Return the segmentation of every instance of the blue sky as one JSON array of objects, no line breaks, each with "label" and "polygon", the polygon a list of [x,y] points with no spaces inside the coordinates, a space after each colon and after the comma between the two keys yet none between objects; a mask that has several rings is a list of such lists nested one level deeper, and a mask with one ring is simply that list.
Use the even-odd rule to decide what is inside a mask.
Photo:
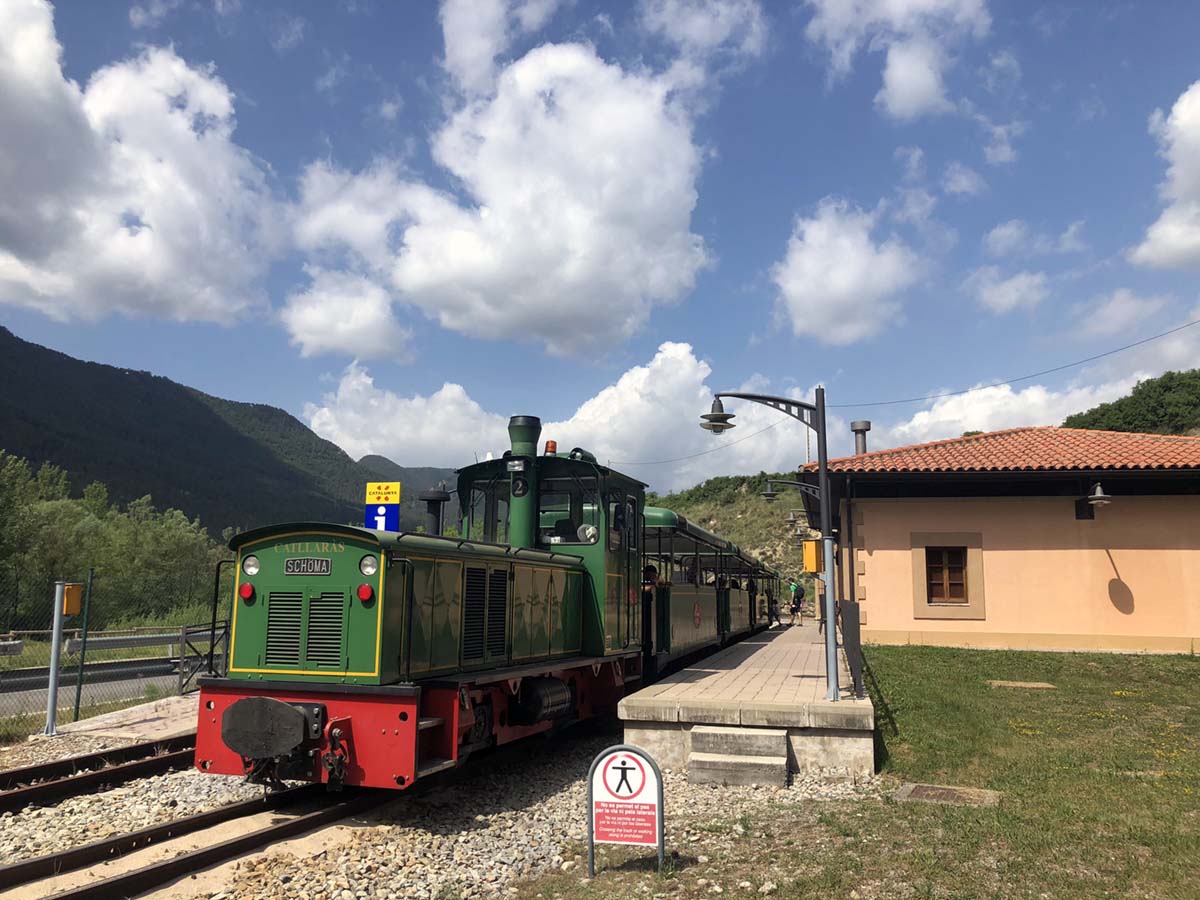
[{"label": "blue sky", "polygon": [[[281,405],[356,456],[379,451],[405,464],[460,464],[502,447],[509,414],[539,414],[562,444],[584,444],[658,487],[677,487],[713,474],[788,468],[804,458],[804,435],[770,411],[743,406],[724,450],[694,425],[712,390],[746,388],[803,396],[823,382],[832,405],[926,395],[1040,371],[1200,318],[1200,67],[1194,49],[1200,10],[1194,3],[989,3],[984,0],[642,0],[620,4],[564,0],[285,3],[190,0],[46,4],[37,0],[0,0],[0,120],[14,124],[0,135],[0,320],[20,336],[83,358],[154,372],[224,397]],[[1046,423],[1126,392],[1138,378],[1196,365],[1200,327],[1050,378],[923,403],[836,411],[833,449],[849,448],[848,419],[871,417],[873,447],[955,436],[963,431]]]}]

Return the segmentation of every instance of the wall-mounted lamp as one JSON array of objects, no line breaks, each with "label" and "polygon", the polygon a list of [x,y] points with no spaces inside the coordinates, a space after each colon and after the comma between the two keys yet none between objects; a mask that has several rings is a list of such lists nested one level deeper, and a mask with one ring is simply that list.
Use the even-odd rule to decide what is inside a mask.
[{"label": "wall-mounted lamp", "polygon": [[1095,520],[1095,507],[1110,504],[1113,498],[1105,493],[1100,483],[1096,482],[1090,488],[1086,496],[1079,498],[1075,501],[1075,519],[1080,520]]}]

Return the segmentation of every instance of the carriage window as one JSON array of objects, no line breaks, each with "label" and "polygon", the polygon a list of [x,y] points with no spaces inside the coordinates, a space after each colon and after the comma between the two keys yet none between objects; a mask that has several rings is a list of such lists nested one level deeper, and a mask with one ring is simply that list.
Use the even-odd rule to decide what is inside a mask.
[{"label": "carriage window", "polygon": [[685,584],[696,585],[698,576],[697,556],[689,554],[679,557],[673,573],[673,582],[677,584]]},{"label": "carriage window", "polygon": [[598,506],[594,478],[566,479],[544,479],[539,486],[539,539],[541,543],[550,545],[571,544],[595,544],[599,538]]}]

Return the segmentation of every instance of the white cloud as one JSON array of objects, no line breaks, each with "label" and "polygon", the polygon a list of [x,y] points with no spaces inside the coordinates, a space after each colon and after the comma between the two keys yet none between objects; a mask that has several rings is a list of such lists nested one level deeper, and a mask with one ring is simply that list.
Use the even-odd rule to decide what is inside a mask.
[{"label": "white cloud", "polygon": [[155,315],[178,320],[222,320],[260,299],[256,284],[271,253],[273,207],[263,174],[249,154],[233,142],[234,96],[210,67],[191,67],[168,48],[147,48],[138,57],[97,70],[84,90],[63,76],[50,5],[32,0],[0,4],[0,119],[6,126],[0,150],[0,299],[64,320],[78,316],[95,319],[112,312]]},{"label": "white cloud", "polygon": [[488,95],[494,87],[496,59],[508,50],[515,38],[522,34],[531,34],[542,28],[554,14],[561,0],[443,0],[440,13],[445,49],[443,66],[454,80],[459,90],[470,97]]},{"label": "white cloud", "polygon": [[997,266],[987,266],[974,270],[963,283],[963,289],[974,295],[982,307],[995,314],[1005,314],[1021,308],[1034,308],[1049,294],[1045,273],[1023,271],[1007,278],[1002,277]]},{"label": "white cloud", "polygon": [[685,55],[699,57],[723,52],[736,57],[758,57],[765,47],[767,33],[766,20],[758,0],[641,0],[639,14],[641,25],[649,33],[658,35],[673,44]]},{"label": "white cloud", "polygon": [[[608,386],[580,404],[567,419],[543,422],[543,439],[555,439],[562,450],[582,445],[600,459],[663,490],[687,486],[718,473],[789,470],[803,459],[803,437],[797,438],[798,426],[768,408],[730,400],[728,409],[735,412],[737,429],[718,439],[698,427],[700,413],[707,410],[715,387],[707,382],[712,370],[686,343],[663,343],[649,363],[631,368]],[[305,417],[315,432],[336,443],[356,458],[378,452],[404,465],[463,465],[507,449],[507,416],[483,409],[461,385],[448,383],[431,395],[402,396],[377,386],[369,373],[356,363],[346,369],[336,390],[305,408]],[[701,454],[663,465],[638,464]],[[513,411],[537,415],[539,410],[526,407]],[[724,444],[730,445],[717,453],[706,452]],[[769,429],[747,441],[743,439],[762,429]],[[611,427],[618,417],[623,427]]]},{"label": "white cloud", "polygon": [[145,0],[145,2],[134,3],[130,8],[128,16],[131,26],[137,29],[158,27],[167,16],[181,5],[182,0]]},{"label": "white cloud", "polygon": [[1013,219],[996,226],[987,233],[983,240],[987,251],[994,256],[1003,256],[1011,254],[1025,247],[1030,239],[1029,228],[1023,220]]},{"label": "white cloud", "polygon": [[350,59],[348,54],[343,54],[339,60],[327,64],[325,69],[314,81],[314,88],[321,93],[331,98],[349,73]]},{"label": "white cloud", "polygon": [[1088,247],[1086,243],[1081,237],[1083,228],[1085,224],[1084,220],[1076,220],[1071,222],[1055,242],[1055,246],[1058,252],[1066,253],[1087,251]]},{"label": "white cloud", "polygon": [[1129,392],[1138,380],[1135,376],[1093,385],[1080,385],[1056,391],[1039,384],[1017,389],[1010,385],[977,388],[967,393],[940,399],[905,422],[877,428],[876,449],[957,437],[967,431],[989,431],[1036,425],[1060,425],[1067,416],[1117,398]]},{"label": "white cloud", "polygon": [[381,101],[377,108],[377,112],[380,117],[386,121],[393,122],[398,118],[404,107],[404,102],[402,97],[398,93]]},{"label": "white cloud", "polygon": [[1079,322],[1078,335],[1085,337],[1121,335],[1130,333],[1169,304],[1171,298],[1160,296],[1141,297],[1122,287],[1108,295],[1095,298],[1088,304],[1080,306],[1078,310]]},{"label": "white cloud", "polygon": [[948,194],[973,196],[983,193],[987,188],[987,184],[977,172],[958,161],[951,161],[946,167],[942,181],[943,188]]},{"label": "white cloud", "polygon": [[386,357],[393,361],[404,361],[409,355],[410,331],[401,327],[391,313],[392,300],[387,290],[367,277],[351,273],[306,267],[310,281],[306,289],[290,294],[280,315],[294,342],[301,346],[301,355],[307,357],[328,352],[342,353],[360,359]]},{"label": "white cloud", "polygon": [[894,158],[901,163],[904,169],[903,178],[906,182],[920,182],[925,176],[924,152],[920,147],[912,146],[900,146],[894,152]]},{"label": "white cloud", "polygon": [[790,318],[795,335],[810,335],[831,344],[844,345],[871,337],[898,318],[901,306],[895,296],[917,281],[921,268],[917,255],[894,235],[876,243],[872,236],[878,215],[862,211],[838,199],[826,198],[811,218],[798,217],[784,258],[772,268],[772,277],[779,290],[779,307]]},{"label": "white cloud", "polygon": [[297,46],[302,42],[308,23],[303,17],[281,13],[272,25],[270,38],[272,45],[277,52],[283,53]]},{"label": "white cloud", "polygon": [[944,59],[941,49],[934,41],[921,37],[894,42],[888,47],[882,85],[874,101],[894,119],[911,120],[927,115],[949,112],[954,106],[946,99],[943,78]]},{"label": "white cloud", "polygon": [[991,22],[984,0],[806,0],[815,12],[806,29],[807,39],[825,46],[831,56],[831,76],[840,78],[848,73],[859,50],[864,47],[886,50],[884,84],[876,99],[883,110],[897,119],[912,119],[922,115],[949,111],[950,105],[945,95],[944,73],[948,65],[947,49],[967,36],[980,37],[987,33]]},{"label": "white cloud", "polygon": [[1167,178],[1159,191],[1168,205],[1158,219],[1149,227],[1141,244],[1131,250],[1129,259],[1138,264],[1161,268],[1200,268],[1200,80],[1192,84],[1176,101],[1169,114],[1157,109],[1150,118],[1150,131],[1158,140],[1161,154],[1168,162]]},{"label": "white cloud", "polygon": [[1085,223],[1082,219],[1071,222],[1060,235],[1056,236],[1033,232],[1023,220],[1013,219],[993,227],[983,238],[983,244],[989,254],[996,257],[1019,255],[1083,252],[1088,248],[1081,235]]},{"label": "white cloud", "polygon": [[1017,152],[1012,142],[1027,131],[1028,124],[1021,121],[1015,121],[1005,124],[997,124],[982,116],[975,116],[977,120],[985,130],[988,136],[984,149],[985,160],[991,165],[1002,165],[1014,162],[1017,158]]},{"label": "white cloud", "polygon": [[1016,57],[1009,51],[1005,50],[992,54],[986,67],[982,68],[980,73],[983,79],[985,89],[991,93],[1005,95],[1011,94],[1019,83],[1022,76],[1022,69]]},{"label": "white cloud", "polygon": [[463,190],[464,202],[406,178],[396,165],[385,161],[354,175],[319,163],[306,170],[296,224],[299,243],[312,251],[352,251],[353,262],[384,278],[401,301],[421,310],[449,329],[481,338],[532,338],[561,354],[630,336],[644,323],[654,305],[673,302],[692,288],[697,272],[709,262],[702,239],[689,231],[701,161],[687,112],[672,102],[667,82],[648,73],[631,73],[600,60],[591,48],[579,45],[544,45],[507,67],[498,77],[495,97],[463,106],[433,139],[434,159]]}]

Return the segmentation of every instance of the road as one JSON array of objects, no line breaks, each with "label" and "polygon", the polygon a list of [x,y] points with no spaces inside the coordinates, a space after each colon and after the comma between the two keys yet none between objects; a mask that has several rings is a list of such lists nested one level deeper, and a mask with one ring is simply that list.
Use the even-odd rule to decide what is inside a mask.
[{"label": "road", "polygon": [[[144,698],[148,689],[154,693],[154,697],[174,695],[178,690],[178,675],[168,674],[96,683],[85,683],[81,693],[81,708],[106,703]],[[43,688],[0,693],[0,719],[31,714],[44,715],[47,703],[47,690]],[[69,721],[74,705],[76,687],[74,673],[62,673],[58,697],[59,721]]]}]

